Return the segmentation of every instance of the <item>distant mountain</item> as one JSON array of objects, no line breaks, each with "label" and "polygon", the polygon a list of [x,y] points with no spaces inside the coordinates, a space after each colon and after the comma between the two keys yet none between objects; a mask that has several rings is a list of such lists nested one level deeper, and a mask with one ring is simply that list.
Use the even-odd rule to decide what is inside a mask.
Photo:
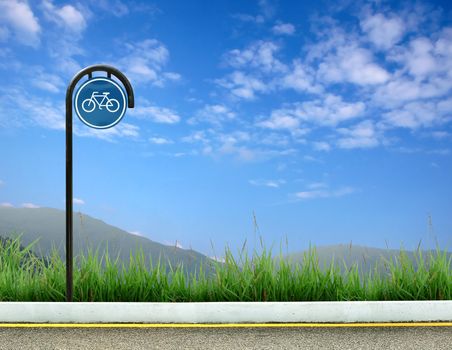
[{"label": "distant mountain", "polygon": [[[182,263],[187,271],[191,272],[198,271],[201,262],[208,272],[214,270],[208,266],[213,266],[212,260],[206,256],[195,251],[182,249],[161,244],[144,237],[134,235],[84,214],[74,213],[74,257],[82,252],[86,256],[89,247],[94,249],[98,247],[100,256],[102,256],[108,244],[109,258],[114,259],[119,255],[119,259],[127,266],[130,258],[130,254],[134,255],[141,247],[147,259],[145,264],[149,265],[149,259],[151,257],[154,267],[161,255],[161,263],[170,262],[173,267]],[[65,212],[60,210],[48,208],[18,208],[0,207],[0,238],[14,238],[22,234],[21,245],[26,246],[35,240],[41,238],[32,249],[33,253],[40,257],[49,256],[53,245],[56,248],[61,258],[65,260]],[[316,247],[316,251],[320,268],[327,268],[332,260],[344,271],[344,262],[349,269],[355,263],[362,274],[371,271],[378,261],[380,272],[385,271],[384,261],[393,261],[400,256],[400,250],[373,248],[348,244]],[[294,264],[302,263],[306,251],[287,255],[283,258]],[[414,251],[405,251],[407,257],[417,266]],[[422,251],[423,255],[427,263],[429,255],[432,251]],[[452,253],[448,252],[446,258],[451,259]]]},{"label": "distant mountain", "polygon": [[[73,223],[74,227],[74,257],[82,252],[86,257],[89,247],[94,249],[99,248],[99,256],[102,256],[108,244],[109,259],[113,260],[119,255],[119,262],[123,262],[127,267],[131,254],[135,254],[141,246],[146,258],[146,263],[148,266],[150,257],[155,267],[160,256],[162,263],[170,262],[173,267],[182,264],[187,272],[199,271],[201,262],[203,267],[211,266],[212,260],[204,255],[192,250],[187,250],[161,244],[144,237],[134,235],[84,214],[74,213]],[[65,260],[65,211],[49,208],[18,208],[0,207],[0,237],[7,238],[14,238],[22,234],[21,243],[24,247],[40,237],[40,239],[32,249],[35,254],[42,257],[50,255],[53,245],[57,250],[61,258]]]},{"label": "distant mountain", "polygon": [[[356,245],[346,245],[340,244],[338,245],[316,247],[315,251],[318,258],[320,268],[328,268],[333,258],[336,266],[339,266],[343,272],[345,271],[344,262],[348,269],[354,264],[356,264],[360,273],[367,273],[373,271],[377,263],[379,273],[387,271],[384,262],[394,262],[400,258],[401,250],[374,248]],[[305,252],[293,253],[283,257],[294,264],[302,263]],[[412,251],[404,251],[407,258],[413,262],[413,266],[417,269],[417,262],[415,257],[418,257],[418,254]],[[423,250],[422,255],[424,262],[428,263],[431,252],[435,255],[437,251],[429,250]],[[452,259],[452,252],[447,252],[447,259]]]}]

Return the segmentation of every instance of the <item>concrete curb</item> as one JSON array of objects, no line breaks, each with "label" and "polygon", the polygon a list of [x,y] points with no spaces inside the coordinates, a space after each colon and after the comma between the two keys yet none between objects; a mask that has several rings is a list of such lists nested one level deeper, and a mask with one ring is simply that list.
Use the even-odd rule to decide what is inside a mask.
[{"label": "concrete curb", "polygon": [[83,302],[66,303],[62,302],[0,302],[0,323],[194,323],[327,323],[392,322],[432,322],[437,321],[452,322],[452,300],[449,301],[377,301],[355,302],[222,302],[200,303],[111,303],[95,302],[91,303]]}]

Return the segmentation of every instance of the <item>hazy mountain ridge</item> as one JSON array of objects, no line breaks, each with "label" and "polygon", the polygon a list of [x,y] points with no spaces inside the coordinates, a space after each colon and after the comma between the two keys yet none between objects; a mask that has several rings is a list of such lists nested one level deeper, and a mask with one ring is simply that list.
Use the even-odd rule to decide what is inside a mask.
[{"label": "hazy mountain ridge", "polygon": [[[82,252],[86,256],[89,248],[99,248],[99,255],[102,256],[108,244],[109,257],[113,260],[119,255],[119,260],[127,266],[129,262],[130,253],[135,254],[142,246],[146,259],[146,264],[149,265],[149,256],[151,256],[153,265],[157,264],[160,256],[162,264],[169,260],[173,267],[182,263],[188,272],[199,271],[200,264],[207,267],[207,271],[211,271],[208,267],[213,265],[212,259],[198,252],[165,245],[137,235],[132,234],[85,214],[74,213],[74,257]],[[14,238],[22,234],[21,242],[22,246],[26,246],[35,240],[41,238],[32,249],[33,253],[40,257],[49,256],[53,245],[57,249],[61,258],[65,260],[65,211],[49,208],[0,208],[0,238]],[[341,244],[314,248],[321,269],[327,269],[333,259],[340,270],[345,271],[344,261],[348,269],[356,263],[360,272],[370,272],[379,263],[379,272],[385,271],[383,261],[393,261],[400,256],[400,250],[374,248],[350,244]],[[303,261],[303,257],[307,251],[292,253],[282,257],[294,264],[298,264]],[[417,266],[415,252],[405,251],[407,257]],[[424,259],[427,263],[431,251],[422,251]],[[452,259],[452,252],[447,253],[447,259]],[[278,261],[279,257],[274,258]]]},{"label": "hazy mountain ridge", "polygon": [[[332,261],[343,271],[345,271],[344,262],[348,269],[353,265],[357,265],[359,271],[363,273],[373,272],[376,265],[377,271],[382,272],[388,271],[387,266],[392,262],[400,262],[401,251],[412,262],[415,269],[418,266],[417,259],[420,255],[415,251],[400,249],[382,249],[350,244],[339,244],[328,246],[316,247],[315,252],[319,263],[319,267],[323,269],[327,269]],[[289,254],[283,257],[294,265],[302,262],[306,251]],[[436,250],[421,250],[422,258],[427,265],[431,254],[436,255]],[[452,252],[447,252],[446,255],[448,260],[452,259]],[[440,253],[444,253],[443,249]]]},{"label": "hazy mountain ridge", "polygon": [[[205,266],[211,265],[211,259],[198,252],[165,245],[155,242],[147,238],[132,234],[85,214],[74,213],[73,222],[74,226],[74,256],[79,255],[81,251],[86,257],[89,247],[100,250],[98,255],[102,256],[108,244],[109,258],[113,260],[119,255],[119,260],[127,265],[131,254],[135,254],[142,247],[148,265],[150,255],[154,267],[158,262],[160,256],[162,263],[170,262],[173,267],[182,264],[189,272],[198,270],[201,262]],[[53,246],[57,249],[61,258],[65,260],[65,211],[49,208],[0,208],[0,236],[14,238],[22,234],[21,243],[24,247],[39,238],[38,242],[33,247],[33,252],[39,256],[49,256]]]}]

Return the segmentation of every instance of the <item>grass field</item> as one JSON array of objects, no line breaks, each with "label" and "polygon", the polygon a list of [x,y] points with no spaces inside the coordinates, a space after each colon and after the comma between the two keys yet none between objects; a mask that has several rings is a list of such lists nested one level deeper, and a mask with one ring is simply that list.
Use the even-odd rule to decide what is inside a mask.
[{"label": "grass field", "polygon": [[[276,261],[269,250],[263,247],[258,254],[255,250],[250,256],[244,247],[236,259],[230,250],[226,249],[224,263],[214,262],[215,272],[208,275],[204,266],[194,273],[186,274],[183,266],[172,267],[168,274],[163,264],[146,266],[143,252],[131,257],[128,269],[109,257],[107,252],[101,257],[97,251],[90,250],[87,256],[76,257],[74,273],[74,301],[151,302],[270,301],[353,301],[376,300],[452,300],[452,260],[438,248],[427,260],[419,249],[415,256],[417,269],[401,250],[397,259],[389,261],[381,260],[386,268],[386,273],[379,273],[376,265],[373,272],[361,276],[356,266],[347,267],[346,273],[342,273],[337,262],[332,262],[326,270],[318,265],[315,248],[310,249],[305,255],[302,263],[295,266],[284,260],[281,253]],[[48,260],[42,260],[30,253],[34,243],[21,249],[20,238],[8,241],[0,241],[0,301],[65,301],[65,263],[54,250]],[[105,268],[101,263],[102,258],[105,262]]]}]

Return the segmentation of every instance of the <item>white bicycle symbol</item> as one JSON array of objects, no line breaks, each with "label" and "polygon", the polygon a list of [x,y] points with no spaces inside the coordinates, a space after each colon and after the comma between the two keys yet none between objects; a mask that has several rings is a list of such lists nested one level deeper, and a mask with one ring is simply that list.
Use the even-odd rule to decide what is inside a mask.
[{"label": "white bicycle symbol", "polygon": [[95,91],[93,92],[91,97],[84,100],[81,105],[84,112],[90,113],[94,111],[97,105],[100,111],[104,107],[111,113],[117,112],[120,106],[119,101],[113,98],[112,99],[108,98],[109,92],[104,92],[101,94]]}]

